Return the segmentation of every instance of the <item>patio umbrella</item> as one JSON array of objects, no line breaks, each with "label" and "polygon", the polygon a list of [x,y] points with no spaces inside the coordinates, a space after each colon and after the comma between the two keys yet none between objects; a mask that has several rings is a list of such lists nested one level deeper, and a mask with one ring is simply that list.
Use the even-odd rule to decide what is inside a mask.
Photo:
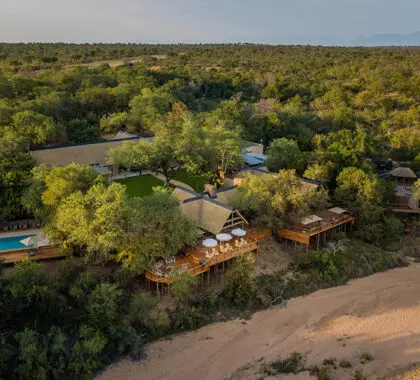
[{"label": "patio umbrella", "polygon": [[240,228],[236,228],[238,229],[233,229],[231,232],[231,234],[235,236],[240,237],[246,236],[246,231]]},{"label": "patio umbrella", "polygon": [[232,239],[232,235],[225,233],[220,234],[216,235],[216,239],[220,241],[230,241]]},{"label": "patio umbrella", "polygon": [[202,244],[203,246],[208,248],[212,248],[216,247],[218,243],[215,239],[209,238],[204,240],[203,240]]},{"label": "patio umbrella", "polygon": [[31,237],[28,237],[24,239],[20,240],[20,244],[21,243],[26,246],[28,247],[31,246],[35,245],[36,242],[34,238],[30,236]]}]

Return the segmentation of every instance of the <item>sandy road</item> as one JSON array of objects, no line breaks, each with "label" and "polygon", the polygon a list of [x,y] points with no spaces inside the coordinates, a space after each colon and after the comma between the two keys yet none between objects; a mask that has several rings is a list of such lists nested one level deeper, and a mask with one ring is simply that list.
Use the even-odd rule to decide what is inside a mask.
[{"label": "sandy road", "polygon": [[[238,320],[206,326],[197,331],[180,335],[171,340],[154,342],[146,347],[147,360],[135,362],[124,360],[110,367],[97,377],[101,380],[121,379],[130,380],[139,379],[158,380],[165,379],[178,380],[191,379],[210,380],[224,379],[232,376],[236,379],[255,379],[259,364],[286,357],[294,351],[304,354],[308,365],[319,364],[326,358],[346,359],[351,362],[353,368],[334,370],[335,378],[350,379],[357,368],[370,378],[384,376],[396,369],[420,361],[420,264],[414,264],[406,268],[397,269],[350,282],[349,285],[319,291],[308,296],[291,300],[286,308],[275,308],[257,313],[246,324]],[[360,355],[365,352],[372,354],[375,360],[360,364]],[[299,378],[309,378],[308,373],[299,375]]]}]

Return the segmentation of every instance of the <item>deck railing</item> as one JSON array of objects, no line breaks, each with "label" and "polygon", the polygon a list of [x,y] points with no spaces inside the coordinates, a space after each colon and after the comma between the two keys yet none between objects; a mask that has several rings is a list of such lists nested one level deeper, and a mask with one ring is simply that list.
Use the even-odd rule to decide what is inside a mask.
[{"label": "deck railing", "polygon": [[[194,277],[209,270],[211,267],[256,250],[258,247],[257,241],[251,237],[249,237],[246,244],[226,252],[220,252],[218,255],[211,258],[205,258],[202,253],[197,252],[193,252],[188,255],[190,262],[188,268],[184,271],[191,273]],[[169,273],[162,275],[156,273],[152,271],[146,271],[145,274],[146,278],[154,282],[165,283],[170,283],[177,277],[172,277]],[[204,260],[204,262],[200,264],[200,260]],[[182,266],[174,266],[176,267],[181,267]]]}]

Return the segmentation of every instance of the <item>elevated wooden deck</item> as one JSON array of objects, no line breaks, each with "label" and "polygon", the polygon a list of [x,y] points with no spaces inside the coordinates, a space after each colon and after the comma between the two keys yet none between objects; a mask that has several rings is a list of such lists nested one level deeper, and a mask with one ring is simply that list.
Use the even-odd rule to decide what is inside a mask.
[{"label": "elevated wooden deck", "polygon": [[318,225],[312,228],[306,228],[302,226],[288,226],[280,230],[277,234],[278,236],[286,239],[296,241],[308,245],[310,244],[310,239],[311,237],[333,229],[348,223],[354,223],[355,219],[353,216],[347,215],[338,215],[333,218],[331,218],[322,222]]},{"label": "elevated wooden deck", "polygon": [[65,254],[58,253],[55,247],[51,246],[47,246],[45,247],[41,247],[37,249],[37,253],[34,255],[30,255],[28,248],[23,249],[19,249],[7,251],[0,251],[0,261],[6,264],[12,264],[20,261],[24,259],[29,258],[30,260],[39,261],[66,257]]},{"label": "elevated wooden deck", "polygon": [[[224,253],[220,252],[218,255],[211,258],[206,258],[206,251],[209,250],[199,248],[190,253],[186,256],[176,256],[176,262],[166,266],[175,269],[184,267],[186,271],[190,273],[194,276],[197,276],[208,271],[211,267],[248,253],[258,250],[258,241],[252,237],[246,237],[247,244]],[[170,273],[163,275],[157,274],[152,271],[146,271],[145,273],[146,279],[158,283],[169,284],[177,277],[171,277]]]}]

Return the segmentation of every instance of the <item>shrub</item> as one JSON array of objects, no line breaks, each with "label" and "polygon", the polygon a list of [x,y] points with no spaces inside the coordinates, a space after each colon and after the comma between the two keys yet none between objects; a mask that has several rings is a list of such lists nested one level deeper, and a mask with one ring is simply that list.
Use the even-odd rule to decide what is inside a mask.
[{"label": "shrub", "polygon": [[252,255],[244,255],[237,259],[235,265],[231,267],[225,276],[224,281],[223,295],[229,304],[242,310],[249,308],[251,304],[252,300],[255,295],[255,285],[252,276],[254,269],[254,267],[252,263],[253,259]]},{"label": "shrub", "polygon": [[270,369],[271,374],[286,373],[291,373],[296,374],[305,370],[302,354],[295,352],[288,358],[283,360],[276,361],[271,364]]},{"label": "shrub", "polygon": [[142,292],[138,292],[133,295],[131,299],[130,306],[130,317],[132,325],[138,328],[146,325],[147,321],[146,321],[151,312],[155,309],[156,306],[159,301],[157,297],[154,296],[149,293]]},{"label": "shrub", "polygon": [[170,283],[170,291],[173,297],[179,302],[186,302],[192,299],[194,295],[197,282],[197,277],[193,276],[190,272],[184,272],[177,277],[176,277],[174,281]]},{"label": "shrub", "polygon": [[347,360],[344,359],[340,360],[339,365],[342,368],[350,368],[352,367],[351,363]]}]

